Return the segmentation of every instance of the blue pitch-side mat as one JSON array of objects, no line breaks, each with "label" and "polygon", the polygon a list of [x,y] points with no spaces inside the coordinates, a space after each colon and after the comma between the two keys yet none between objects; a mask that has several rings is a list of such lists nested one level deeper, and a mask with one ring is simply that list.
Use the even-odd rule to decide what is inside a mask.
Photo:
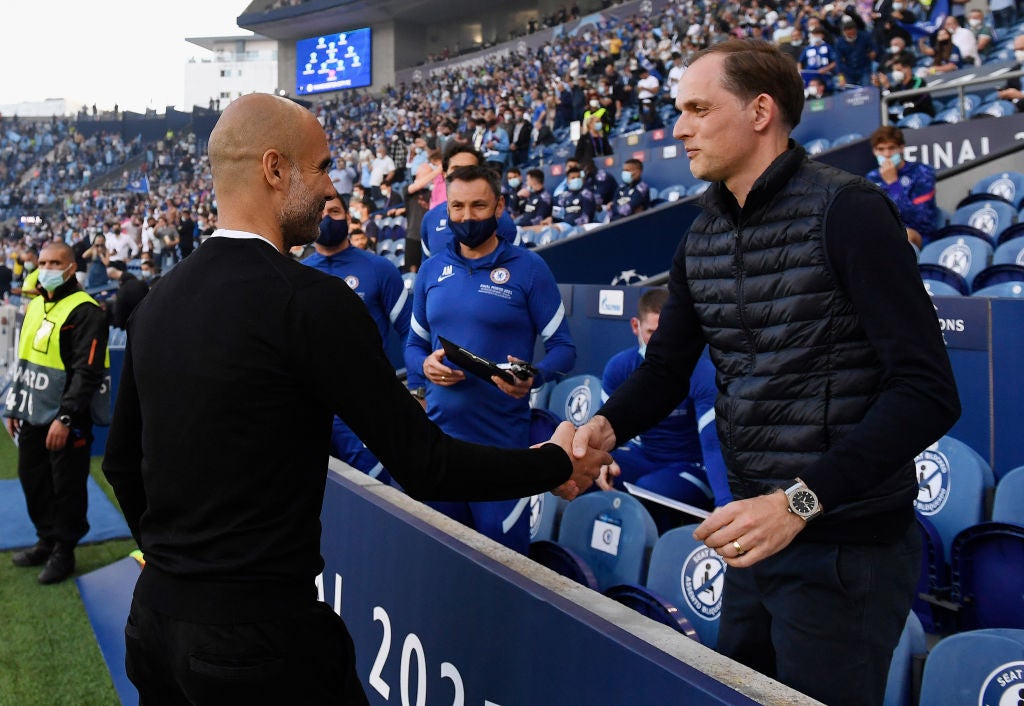
[{"label": "blue pitch-side mat", "polygon": [[138,692],[125,674],[125,653],[124,628],[128,616],[134,588],[141,570],[139,563],[133,557],[127,557],[112,564],[78,577],[76,583],[99,646],[112,678],[113,683],[122,704],[126,706],[138,706]]}]

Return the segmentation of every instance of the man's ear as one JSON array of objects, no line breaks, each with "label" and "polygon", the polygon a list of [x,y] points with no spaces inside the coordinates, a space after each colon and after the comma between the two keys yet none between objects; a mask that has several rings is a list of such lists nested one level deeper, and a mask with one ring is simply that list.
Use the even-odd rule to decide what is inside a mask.
[{"label": "man's ear", "polygon": [[779,114],[778,106],[770,95],[763,93],[757,96],[752,102],[753,118],[753,125],[755,130],[761,132],[777,122]]},{"label": "man's ear", "polygon": [[273,149],[265,151],[262,160],[263,169],[265,178],[270,185],[274,188],[282,188],[285,181],[286,158],[281,153]]}]

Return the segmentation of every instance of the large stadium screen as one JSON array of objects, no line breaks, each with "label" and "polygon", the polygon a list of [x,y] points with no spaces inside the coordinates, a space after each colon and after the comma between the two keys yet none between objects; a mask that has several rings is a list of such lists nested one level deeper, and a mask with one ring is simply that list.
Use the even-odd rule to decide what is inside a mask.
[{"label": "large stadium screen", "polygon": [[368,86],[372,83],[371,70],[371,28],[362,28],[349,31],[322,35],[298,41],[296,45],[296,94],[301,95]]}]

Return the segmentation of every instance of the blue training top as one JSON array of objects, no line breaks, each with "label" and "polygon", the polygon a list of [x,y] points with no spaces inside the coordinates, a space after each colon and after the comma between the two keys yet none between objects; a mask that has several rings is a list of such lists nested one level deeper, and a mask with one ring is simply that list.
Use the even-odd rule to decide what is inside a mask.
[{"label": "blue training top", "polygon": [[[535,387],[569,372],[575,364],[576,350],[570,335],[561,296],[553,274],[539,255],[499,239],[497,250],[481,259],[466,259],[457,252],[455,240],[443,252],[423,262],[415,280],[411,329],[405,350],[406,369],[421,371],[426,356],[440,348],[439,335],[497,363],[506,363],[508,355],[531,362],[538,335],[543,340],[546,356],[534,365],[540,370],[533,383]],[[518,400],[502,392],[490,382],[467,373],[466,380],[449,387],[427,384],[427,415],[450,435],[463,440],[509,448],[528,446],[530,419],[529,396]]]}]

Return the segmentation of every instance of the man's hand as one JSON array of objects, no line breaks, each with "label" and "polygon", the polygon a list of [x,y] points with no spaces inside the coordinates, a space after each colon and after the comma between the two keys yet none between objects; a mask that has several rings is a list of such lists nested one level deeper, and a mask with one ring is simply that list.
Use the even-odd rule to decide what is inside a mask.
[{"label": "man's hand", "polygon": [[[496,375],[491,377],[492,382],[504,393],[516,399],[521,399],[529,395],[532,389],[534,378],[531,376],[525,380],[514,376],[515,384],[510,384],[500,377]],[[527,361],[522,361],[510,355],[507,358],[509,363],[524,363]]]},{"label": "man's hand", "polygon": [[70,429],[55,418],[51,423],[46,437],[45,446],[48,451],[58,451],[65,447],[69,434]]},{"label": "man's hand", "polygon": [[12,439],[16,438],[20,432],[21,420],[9,416],[6,420],[6,426],[9,433]]},{"label": "man's hand", "polygon": [[715,510],[693,533],[694,538],[717,552],[730,567],[748,567],[784,549],[806,525],[806,521],[789,511],[786,495],[780,490],[773,493],[749,499],[734,501]]},{"label": "man's hand", "polygon": [[586,449],[578,456],[572,448],[575,428],[570,422],[562,422],[557,428],[549,442],[558,444],[566,453],[572,461],[573,471],[570,479],[552,491],[555,495],[570,500],[589,488],[599,474],[601,467],[610,464],[612,460],[610,455],[603,451],[591,448]]},{"label": "man's hand", "polygon": [[602,466],[598,477],[595,482],[601,490],[607,491],[614,490],[614,478],[621,474],[621,469],[617,463],[613,460],[611,464]]},{"label": "man's hand", "polygon": [[424,374],[428,380],[435,384],[443,386],[451,386],[465,379],[465,373],[460,370],[455,370],[449,367],[442,362],[444,352],[443,348],[435,351],[425,358],[423,365],[423,370]]},{"label": "man's hand", "polygon": [[591,420],[577,429],[573,441],[573,456],[582,459],[589,448],[605,451],[611,451],[615,446],[615,433],[607,419],[600,415],[595,415]]}]

